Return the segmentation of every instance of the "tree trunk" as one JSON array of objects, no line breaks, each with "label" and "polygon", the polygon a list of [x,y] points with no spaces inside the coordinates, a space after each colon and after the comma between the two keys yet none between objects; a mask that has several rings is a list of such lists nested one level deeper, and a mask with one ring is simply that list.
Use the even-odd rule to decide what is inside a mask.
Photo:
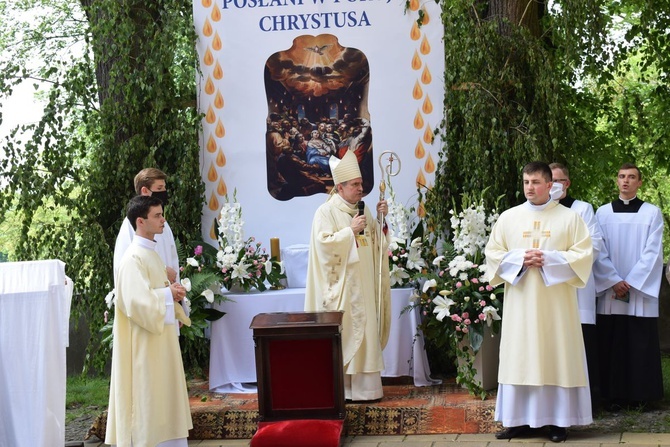
[{"label": "tree trunk", "polygon": [[521,26],[527,28],[533,36],[538,37],[541,35],[540,19],[544,11],[544,0],[490,0],[488,4],[488,11],[487,18],[491,20],[497,20],[501,34],[505,35],[509,35],[512,27]]}]

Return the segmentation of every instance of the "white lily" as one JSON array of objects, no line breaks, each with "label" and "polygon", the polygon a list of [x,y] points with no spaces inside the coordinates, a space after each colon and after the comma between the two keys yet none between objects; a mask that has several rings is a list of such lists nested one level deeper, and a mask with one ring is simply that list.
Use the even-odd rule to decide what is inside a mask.
[{"label": "white lily", "polygon": [[189,278],[182,278],[180,282],[183,287],[185,288],[186,292],[190,292],[192,287],[191,284],[191,282]]},{"label": "white lily", "polygon": [[242,262],[238,264],[233,266],[232,271],[231,278],[233,279],[238,278],[243,279],[247,277],[248,275],[248,270],[247,270],[250,266],[250,264],[242,263]]},{"label": "white lily", "polygon": [[421,247],[422,238],[420,237],[418,237],[411,241],[410,246],[411,247],[416,248]]},{"label": "white lily", "polygon": [[270,275],[272,271],[272,261],[268,259],[264,264],[265,268],[266,274]]},{"label": "white lily", "polygon": [[422,289],[423,293],[426,293],[429,289],[437,286],[437,282],[435,279],[431,279],[426,281],[425,281]]},{"label": "white lily", "polygon": [[433,313],[437,314],[436,319],[442,322],[444,318],[450,315],[450,306],[456,303],[449,298],[439,297],[432,300],[436,307],[433,309]]},{"label": "white lily", "polygon": [[196,259],[191,257],[186,259],[187,264],[194,267],[199,267],[199,264],[197,260]]},{"label": "white lily", "polygon": [[394,264],[390,272],[390,285],[392,286],[398,284],[402,284],[405,280],[411,276],[403,269]]},{"label": "white lily", "polygon": [[201,293],[202,297],[203,295],[209,303],[213,303],[214,299],[214,292],[208,288]]},{"label": "white lily", "polygon": [[409,269],[420,270],[426,265],[424,260],[421,256],[420,250],[412,247],[409,250],[407,261],[407,266]]},{"label": "white lily", "polygon": [[186,297],[184,297],[182,301],[182,305],[185,313],[187,314],[185,315],[189,315],[191,310],[191,301]]},{"label": "white lily", "polygon": [[498,313],[496,308],[492,306],[487,306],[482,309],[482,313],[486,315],[486,321],[488,326],[491,327],[494,320],[501,320],[501,318]]},{"label": "white lily", "polygon": [[435,257],[432,263],[435,266],[439,266],[439,265],[445,257],[442,255]]},{"label": "white lily", "polygon": [[108,293],[105,298],[105,301],[107,305],[107,307],[111,309],[112,305],[116,304],[115,303],[115,289],[114,289]]}]

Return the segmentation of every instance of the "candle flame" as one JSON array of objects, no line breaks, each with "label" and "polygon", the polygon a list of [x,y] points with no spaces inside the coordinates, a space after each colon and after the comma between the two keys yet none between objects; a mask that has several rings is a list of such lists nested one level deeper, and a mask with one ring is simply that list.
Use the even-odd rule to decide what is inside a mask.
[{"label": "candle flame", "polygon": [[204,36],[209,37],[212,35],[213,31],[213,29],[209,19],[206,19],[203,27],[202,32]]},{"label": "candle flame", "polygon": [[217,51],[220,51],[222,47],[222,42],[218,32],[219,31],[215,32],[213,41],[212,42],[212,48]]},{"label": "candle flame", "polygon": [[421,187],[426,184],[426,180],[422,170],[419,170],[419,174],[417,175],[416,182],[417,187]]},{"label": "candle flame", "polygon": [[426,25],[430,23],[430,16],[427,11],[425,7],[426,6],[422,6],[423,15],[422,20],[422,25]]},{"label": "candle flame", "polygon": [[212,3],[212,0],[202,0],[202,3],[203,7],[207,8],[211,7]]},{"label": "candle flame", "polygon": [[413,11],[417,11],[419,8],[419,1],[417,0],[410,0],[409,7],[410,10]]},{"label": "candle flame", "polygon": [[431,154],[429,153],[426,161],[424,165],[424,169],[426,173],[430,174],[434,173],[435,169],[435,164]]},{"label": "candle flame", "polygon": [[212,224],[209,235],[210,235],[210,238],[214,240],[217,240],[216,225],[216,219]]},{"label": "candle flame", "polygon": [[424,218],[426,214],[423,202],[424,201],[420,201],[417,210],[417,216]]},{"label": "candle flame", "polygon": [[[225,155],[221,149],[219,149],[219,150],[216,157],[216,162],[217,166],[222,167],[224,167],[226,164],[226,159]],[[224,195],[226,194],[222,194],[220,195]]]},{"label": "candle flame", "polygon": [[430,53],[431,49],[430,43],[429,42],[426,36],[424,35],[422,42],[420,46],[420,50],[423,55],[426,55]]},{"label": "candle flame", "polygon": [[216,151],[217,147],[216,141],[214,140],[213,136],[210,135],[208,139],[206,147],[207,147],[208,152],[213,153]]},{"label": "candle flame", "polygon": [[219,8],[218,4],[214,4],[214,8],[212,10],[211,17],[213,21],[218,22],[221,20],[221,12]]},{"label": "candle flame", "polygon": [[209,181],[213,183],[214,182],[218,179],[218,174],[216,169],[213,163],[210,163],[210,166],[208,171],[208,175],[207,177]]},{"label": "candle flame", "polygon": [[419,100],[423,95],[423,91],[421,86],[420,85],[418,79],[415,83],[412,93],[413,98],[417,100]]},{"label": "candle flame", "polygon": [[421,129],[424,125],[424,121],[419,110],[417,110],[414,121],[414,125],[415,129]]},{"label": "candle flame", "polygon": [[209,47],[208,47],[206,51],[203,59],[203,63],[208,66],[212,65],[214,62],[214,58],[211,51]]},{"label": "candle flame", "polygon": [[430,100],[429,96],[426,96],[426,97],[423,104],[422,110],[425,114],[429,114],[432,113],[433,109],[433,105],[431,100]]},{"label": "candle flame", "polygon": [[414,21],[410,32],[410,36],[411,40],[417,40],[420,38],[421,34],[418,24],[416,21]]},{"label": "candle flame", "polygon": [[220,80],[222,79],[224,75],[223,70],[219,62],[217,60],[213,73],[215,79]]},{"label": "candle flame", "polygon": [[215,122],[216,118],[215,112],[214,111],[211,105],[210,105],[206,114],[206,119],[207,123],[212,124]]},{"label": "candle flame", "polygon": [[434,134],[430,126],[426,126],[426,130],[425,130],[423,139],[425,143],[432,144],[434,138]]},{"label": "candle flame", "polygon": [[225,129],[222,123],[221,119],[219,119],[215,128],[215,133],[218,138],[223,138],[225,135]]},{"label": "candle flame", "polygon": [[215,96],[214,103],[215,107],[219,109],[223,108],[224,104],[224,99],[220,91],[217,90],[217,92]]},{"label": "candle flame", "polygon": [[212,193],[209,202],[209,209],[213,211],[215,211],[219,210],[219,202],[217,198],[215,193]]},{"label": "candle flame", "polygon": [[221,196],[226,196],[227,194],[227,188],[226,184],[223,180],[223,178],[220,178],[217,187],[217,193]]},{"label": "candle flame", "polygon": [[209,75],[205,84],[205,91],[208,95],[212,95],[215,91],[215,87],[213,82],[210,75]]},{"label": "candle flame", "polygon": [[421,80],[424,85],[430,84],[432,81],[432,76],[427,66],[425,66],[423,71],[422,73]]},{"label": "candle flame", "polygon": [[414,70],[418,70],[421,68],[422,64],[422,62],[417,50],[415,50],[414,55],[412,59],[411,65]]},{"label": "candle flame", "polygon": [[421,141],[419,139],[415,148],[415,158],[419,159],[423,159],[425,155],[425,149]]}]

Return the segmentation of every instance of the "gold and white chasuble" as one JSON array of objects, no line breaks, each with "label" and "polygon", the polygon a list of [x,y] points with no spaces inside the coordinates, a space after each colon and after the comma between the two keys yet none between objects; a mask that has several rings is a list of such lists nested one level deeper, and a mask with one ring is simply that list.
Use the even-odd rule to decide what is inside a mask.
[{"label": "gold and white chasuble", "polygon": [[[550,385],[569,388],[588,386],[588,382],[576,287],[584,287],[590,275],[592,263],[592,245],[587,226],[577,213],[555,202],[550,203],[544,208],[533,208],[528,202],[502,213],[495,225],[486,248],[487,275],[493,287],[504,282],[503,316],[498,380],[500,384],[537,386]],[[522,269],[524,251],[533,248],[543,250],[545,265],[541,268]]]},{"label": "gold and white chasuble", "polygon": [[[384,367],[382,351],[388,340],[390,329],[390,284],[388,262],[388,241],[385,234],[379,241],[377,221],[366,206],[365,211],[367,224],[363,235],[354,235],[350,227],[352,219],[358,212],[356,207],[347,203],[338,194],[333,194],[315,213],[312,225],[306,288],[305,311],[343,311],[342,335],[344,374],[352,374],[382,371]],[[380,263],[380,248],[383,255]],[[378,310],[381,318],[377,321]],[[379,292],[381,287],[381,301]]]},{"label": "gold and white chasuble", "polygon": [[[166,305],[165,288],[169,285],[164,264],[155,250],[152,241],[136,236],[123,257],[116,280],[117,294],[114,319],[112,369],[105,444],[124,447],[153,447],[165,441],[188,437],[188,430],[192,428],[192,423],[185,377],[177,333],[172,324],[166,324]],[[177,318],[184,318],[182,307],[178,305],[174,307],[178,313]]]}]

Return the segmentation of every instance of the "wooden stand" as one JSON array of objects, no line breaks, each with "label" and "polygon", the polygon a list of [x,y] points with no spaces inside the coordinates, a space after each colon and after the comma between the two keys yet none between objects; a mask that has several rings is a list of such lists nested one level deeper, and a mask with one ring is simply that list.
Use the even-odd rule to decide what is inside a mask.
[{"label": "wooden stand", "polygon": [[259,416],[261,421],[266,421],[307,418],[314,419],[344,419],[345,415],[341,329],[342,312],[293,312],[291,313],[269,313],[259,314],[254,317],[250,326],[253,331],[258,389]]}]

